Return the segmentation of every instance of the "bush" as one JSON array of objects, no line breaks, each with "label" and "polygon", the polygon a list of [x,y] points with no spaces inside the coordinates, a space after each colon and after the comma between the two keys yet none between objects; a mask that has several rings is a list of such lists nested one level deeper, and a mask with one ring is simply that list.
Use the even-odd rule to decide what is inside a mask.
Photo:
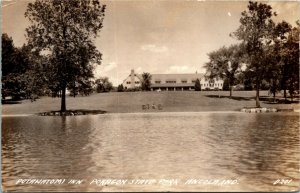
[{"label": "bush", "polygon": [[128,88],[123,91],[127,92],[135,92],[143,90],[140,88],[142,87],[137,87],[133,88]]},{"label": "bush", "polygon": [[118,84],[117,92],[123,92],[124,90],[124,88],[122,84],[120,84],[119,86]]},{"label": "bush", "polygon": [[113,85],[112,84],[107,77],[102,77],[104,78],[100,78],[95,81],[96,87],[96,92],[98,93],[105,92],[109,92],[113,89]]}]

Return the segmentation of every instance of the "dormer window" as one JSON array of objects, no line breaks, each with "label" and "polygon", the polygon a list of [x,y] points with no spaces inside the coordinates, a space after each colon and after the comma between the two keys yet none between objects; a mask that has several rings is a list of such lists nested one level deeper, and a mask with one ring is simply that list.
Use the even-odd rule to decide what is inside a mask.
[{"label": "dormer window", "polygon": [[167,80],[166,83],[176,83],[176,80]]}]

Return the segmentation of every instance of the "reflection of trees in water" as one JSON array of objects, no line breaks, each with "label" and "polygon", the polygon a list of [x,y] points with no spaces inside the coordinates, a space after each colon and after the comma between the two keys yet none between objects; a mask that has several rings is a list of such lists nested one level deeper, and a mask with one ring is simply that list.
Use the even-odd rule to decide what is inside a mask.
[{"label": "reflection of trees in water", "polygon": [[[81,178],[87,174],[85,169],[91,165],[89,155],[91,153],[83,148],[89,143],[90,125],[88,116],[82,117],[37,117],[13,118],[13,121],[3,120],[2,144],[6,149],[3,155],[7,152],[18,152],[13,156],[9,156],[13,161],[14,168],[18,168],[18,175],[15,175],[15,178],[25,177],[46,178]],[[4,161],[6,158],[4,155]]]},{"label": "reflection of trees in water", "polygon": [[[298,116],[291,116],[287,117],[280,114],[244,114],[244,117],[227,114],[221,115],[215,114],[210,117],[210,122],[206,122],[208,130],[201,134],[207,136],[205,141],[211,148],[211,152],[207,155],[211,157],[209,164],[214,168],[211,173],[218,177],[223,174],[229,177],[233,175],[239,178],[243,184],[255,184],[255,186],[251,185],[249,191],[256,190],[269,190],[273,187],[275,191],[281,188],[272,186],[273,179],[289,177],[295,179],[291,185],[296,185],[295,183],[299,181],[298,176],[299,167],[298,148],[299,140],[298,135],[299,129]],[[286,191],[288,186],[282,186]],[[219,120],[224,120],[223,122]]]},{"label": "reflection of trees in water", "polygon": [[[25,177],[46,178],[54,178],[129,177],[148,175],[180,174],[179,178],[184,176],[193,174],[205,178],[238,178],[241,185],[248,184],[251,189],[267,190],[273,187],[272,178],[287,176],[297,178],[298,165],[299,161],[297,149],[299,141],[298,136],[298,117],[280,114],[264,114],[202,113],[200,114],[180,116],[175,115],[163,116],[145,114],[137,116],[121,115],[106,115],[102,117],[94,116],[62,117],[24,117],[4,119],[2,132],[3,148],[7,152],[11,152],[8,159],[8,153],[3,153],[4,164],[3,175],[6,180],[10,174],[17,178]],[[89,187],[81,186],[83,191]],[[293,180],[292,185],[297,181]]]},{"label": "reflection of trees in water", "polygon": [[[298,179],[294,180],[295,182],[299,180],[298,174],[299,169],[298,146],[299,142],[298,133],[299,133],[298,122],[299,117],[295,116],[286,119],[278,114],[274,115],[266,114],[260,114],[258,115],[253,115],[253,120],[242,130],[244,133],[244,143],[243,147],[244,151],[238,151],[239,165],[236,169],[239,175],[247,176],[248,182],[254,181],[259,186],[258,191],[263,189],[260,185],[270,188],[266,190],[274,190],[278,191],[280,187],[267,187],[271,184],[277,179],[286,178]],[[282,186],[283,190],[291,190],[286,186]],[[297,184],[289,184],[293,186]]]}]

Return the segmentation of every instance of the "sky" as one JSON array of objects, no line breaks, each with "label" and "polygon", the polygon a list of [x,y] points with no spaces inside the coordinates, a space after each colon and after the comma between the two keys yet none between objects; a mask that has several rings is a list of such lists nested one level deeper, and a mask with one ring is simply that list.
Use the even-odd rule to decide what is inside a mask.
[{"label": "sky", "polygon": [[[152,74],[159,73],[200,73],[206,72],[203,66],[209,60],[206,54],[223,46],[228,46],[238,42],[228,35],[238,29],[241,12],[247,9],[248,1],[213,1],[191,0],[187,1],[181,0],[142,0],[138,1],[128,0],[115,0],[113,1],[100,1],[107,6],[104,22],[99,36],[94,41],[96,46],[103,55],[103,61],[95,68],[95,77],[109,77],[115,86],[122,83],[125,78],[130,74],[130,70],[134,69],[137,73],[148,72]],[[21,46],[26,43],[25,30],[30,24],[28,20],[24,15],[28,2],[33,0],[2,0],[2,32],[7,34],[13,38],[15,46]],[[277,22],[284,20],[295,26],[295,21],[300,17],[300,1],[267,1],[278,14],[278,16],[273,19]]]}]

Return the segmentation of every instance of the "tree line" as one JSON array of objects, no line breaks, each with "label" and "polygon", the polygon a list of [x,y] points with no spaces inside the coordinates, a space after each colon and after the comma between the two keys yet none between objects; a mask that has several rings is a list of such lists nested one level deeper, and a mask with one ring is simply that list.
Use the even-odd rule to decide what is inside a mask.
[{"label": "tree line", "polygon": [[272,93],[274,98],[279,91],[283,90],[285,101],[287,101],[287,90],[292,100],[296,91],[299,92],[299,42],[300,24],[298,19],[294,27],[286,21],[275,23],[272,19],[278,15],[273,11],[271,6],[263,3],[255,2],[250,1],[246,10],[241,13],[240,24],[237,30],[231,33],[230,36],[240,41],[240,43],[228,47],[224,46],[212,52],[208,53],[209,61],[205,65],[207,76],[212,79],[216,77],[223,78],[230,91],[230,98],[232,95],[232,90],[233,86],[244,82],[245,89],[254,87],[256,91],[256,106],[260,108],[259,95],[260,90],[264,85]]}]

